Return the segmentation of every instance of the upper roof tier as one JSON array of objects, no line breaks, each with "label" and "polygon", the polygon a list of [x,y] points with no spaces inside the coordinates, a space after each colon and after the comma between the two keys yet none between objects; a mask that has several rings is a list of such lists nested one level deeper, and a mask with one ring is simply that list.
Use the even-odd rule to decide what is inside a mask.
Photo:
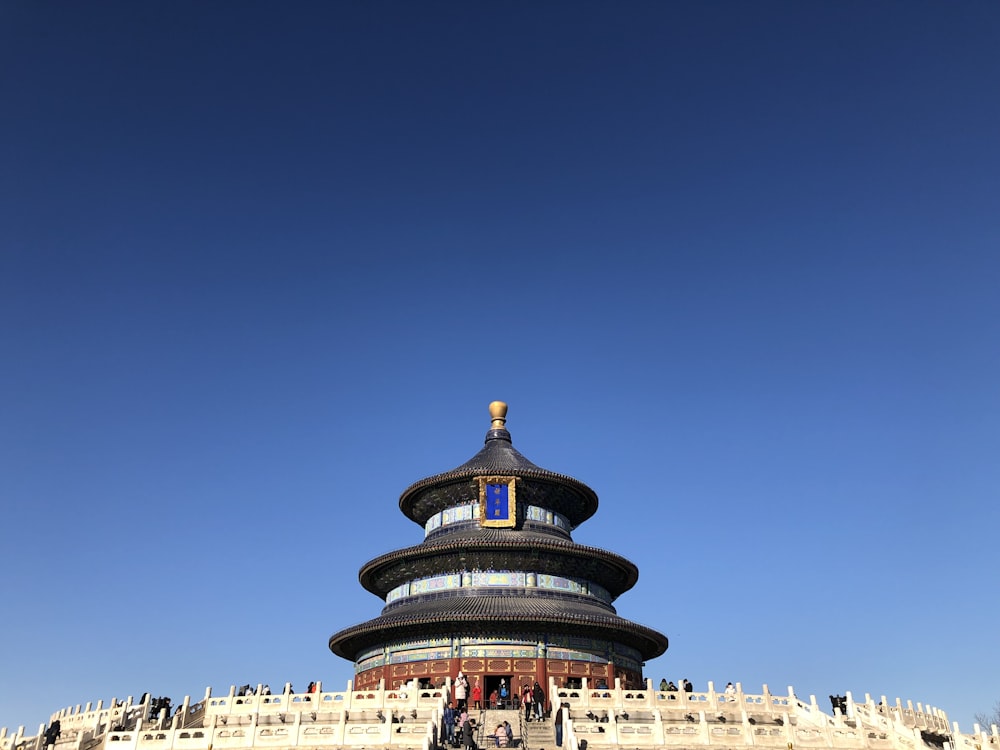
[{"label": "upper roof tier", "polygon": [[422,526],[435,514],[450,507],[479,501],[479,486],[474,478],[482,476],[515,476],[520,479],[517,490],[519,501],[549,509],[566,516],[574,528],[595,514],[598,506],[598,497],[591,488],[574,478],[539,467],[525,457],[513,447],[510,432],[505,428],[507,406],[504,402],[495,401],[490,404],[491,428],[486,434],[484,447],[473,457],[454,469],[419,480],[405,490],[399,499],[399,507],[406,516]]}]

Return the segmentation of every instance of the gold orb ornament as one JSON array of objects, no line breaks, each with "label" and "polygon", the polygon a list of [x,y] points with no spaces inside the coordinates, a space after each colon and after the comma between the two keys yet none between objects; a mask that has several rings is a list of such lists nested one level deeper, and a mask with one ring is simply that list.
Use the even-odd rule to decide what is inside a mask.
[{"label": "gold orb ornament", "polygon": [[494,401],[489,404],[489,410],[491,418],[491,429],[505,429],[506,416],[508,407],[506,403],[501,401]]}]

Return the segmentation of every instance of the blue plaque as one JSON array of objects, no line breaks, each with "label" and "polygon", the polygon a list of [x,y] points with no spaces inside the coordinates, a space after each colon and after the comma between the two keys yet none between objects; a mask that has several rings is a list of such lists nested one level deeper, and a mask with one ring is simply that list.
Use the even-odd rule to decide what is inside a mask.
[{"label": "blue plaque", "polygon": [[510,518],[508,501],[509,493],[509,487],[505,484],[497,484],[487,483],[486,488],[486,518],[489,520],[505,520]]},{"label": "blue plaque", "polygon": [[480,486],[480,525],[488,527],[514,527],[516,523],[516,477],[487,476],[478,478]]}]

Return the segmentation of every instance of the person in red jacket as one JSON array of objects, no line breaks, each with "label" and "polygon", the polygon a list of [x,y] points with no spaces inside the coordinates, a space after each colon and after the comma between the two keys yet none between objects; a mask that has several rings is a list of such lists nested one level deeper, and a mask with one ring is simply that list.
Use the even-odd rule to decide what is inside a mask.
[{"label": "person in red jacket", "polygon": [[475,684],[472,690],[472,697],[475,709],[480,711],[482,708],[482,688],[477,677]]}]

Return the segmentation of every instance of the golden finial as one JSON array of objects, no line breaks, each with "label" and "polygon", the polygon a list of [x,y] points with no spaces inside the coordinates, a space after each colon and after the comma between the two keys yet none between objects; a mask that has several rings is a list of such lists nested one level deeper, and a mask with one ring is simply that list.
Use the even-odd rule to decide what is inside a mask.
[{"label": "golden finial", "polygon": [[489,410],[491,418],[491,429],[497,430],[501,430],[505,429],[506,415],[508,407],[506,403],[501,401],[494,401],[489,404]]}]

